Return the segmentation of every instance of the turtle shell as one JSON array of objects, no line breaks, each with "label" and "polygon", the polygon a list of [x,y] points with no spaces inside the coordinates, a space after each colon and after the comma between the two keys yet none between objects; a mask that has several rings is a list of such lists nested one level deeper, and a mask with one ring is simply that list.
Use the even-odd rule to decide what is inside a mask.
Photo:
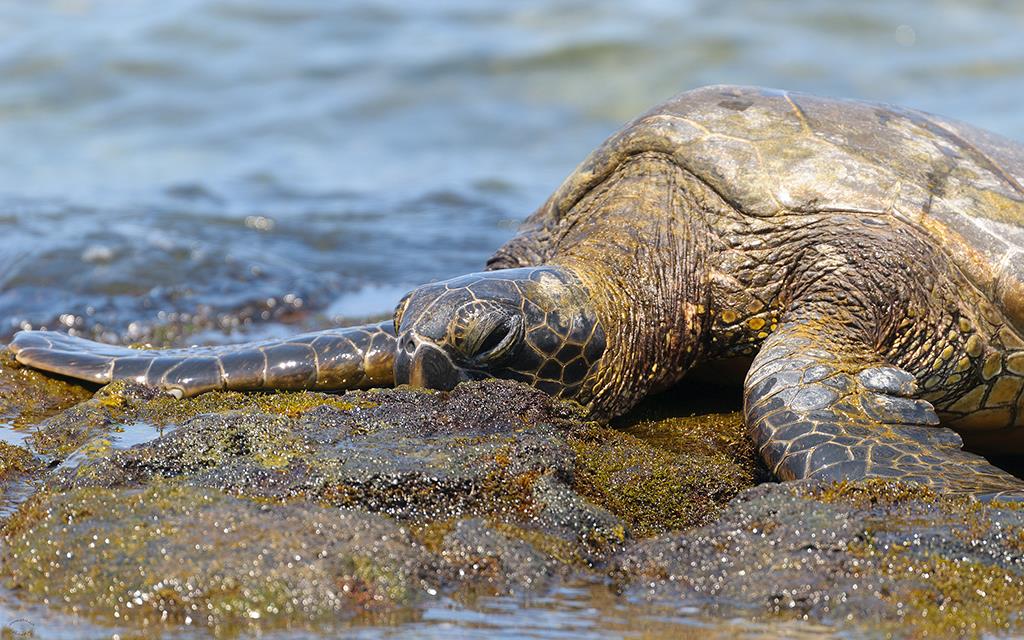
[{"label": "turtle shell", "polygon": [[557,229],[577,202],[631,156],[647,152],[661,152],[709,186],[741,214],[759,217],[838,211],[894,216],[932,236],[969,280],[1002,310],[1012,326],[1024,332],[1024,146],[984,130],[911,109],[860,101],[832,99],[755,87],[711,86],[681,94],[632,121],[592,153],[524,225],[521,233],[498,252],[489,264],[496,267],[543,262],[556,250]]}]

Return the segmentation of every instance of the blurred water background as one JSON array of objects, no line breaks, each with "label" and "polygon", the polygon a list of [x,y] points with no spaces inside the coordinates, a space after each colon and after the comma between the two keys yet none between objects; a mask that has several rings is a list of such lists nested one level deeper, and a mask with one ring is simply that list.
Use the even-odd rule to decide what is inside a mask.
[{"label": "blurred water background", "polygon": [[[625,121],[678,91],[709,83],[747,83],[904,104],[958,118],[1024,140],[1024,2],[883,0],[858,2],[722,0],[520,0],[342,1],[274,0],[2,0],[0,9],[0,340],[22,327],[60,327],[109,340],[230,341],[247,335],[284,333],[388,312],[408,286],[477,269],[589,151]],[[518,636],[550,637],[634,627],[621,603],[598,611],[589,598],[557,597],[533,610],[521,604],[495,604],[487,615],[437,608],[418,622],[437,633],[470,628],[515,629]]]}]

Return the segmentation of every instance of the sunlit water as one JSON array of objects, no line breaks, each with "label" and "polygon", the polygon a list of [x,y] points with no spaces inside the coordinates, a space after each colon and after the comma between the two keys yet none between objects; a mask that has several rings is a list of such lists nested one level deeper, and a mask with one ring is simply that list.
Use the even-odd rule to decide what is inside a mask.
[{"label": "sunlit water", "polygon": [[[668,0],[468,1],[161,0],[0,1],[0,314],[0,338],[23,326],[66,326],[124,341],[164,322],[196,315],[215,319],[190,341],[232,340],[219,329],[250,321],[248,334],[279,335],[305,324],[386,314],[407,286],[480,268],[487,257],[597,143],[634,115],[678,91],[707,83],[747,83],[906,104],[970,122],[1024,140],[1024,4],[1008,2],[876,2]],[[431,615],[399,630],[426,635],[514,624],[520,637],[558,637],[573,632],[624,634],[615,612],[552,605],[540,616],[517,600],[505,604]]]}]

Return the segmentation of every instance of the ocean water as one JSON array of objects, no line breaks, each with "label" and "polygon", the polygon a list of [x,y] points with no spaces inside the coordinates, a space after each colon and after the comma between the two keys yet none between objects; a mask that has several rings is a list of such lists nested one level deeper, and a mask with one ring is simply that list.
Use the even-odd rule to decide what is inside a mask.
[{"label": "ocean water", "polygon": [[[188,325],[186,343],[230,341],[387,314],[408,286],[481,268],[487,257],[596,145],[634,115],[679,91],[709,83],[744,83],[898,103],[951,116],[1024,141],[1024,3],[992,0],[866,0],[862,2],[722,0],[403,1],[393,0],[1,0],[0,22],[0,341],[20,328],[57,327],[110,340],[132,341],[170,323]],[[538,605],[498,600],[474,611],[439,607],[409,627],[363,630],[368,636],[401,633],[425,635],[518,628],[520,637],[558,637],[604,629],[613,637],[631,632],[640,617],[570,592]],[[684,612],[660,613],[651,624],[668,636],[693,622]]]}]

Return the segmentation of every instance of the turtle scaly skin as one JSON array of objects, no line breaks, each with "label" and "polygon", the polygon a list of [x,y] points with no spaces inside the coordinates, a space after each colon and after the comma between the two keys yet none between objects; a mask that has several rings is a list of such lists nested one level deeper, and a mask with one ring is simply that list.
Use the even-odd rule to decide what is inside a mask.
[{"label": "turtle scaly skin", "polygon": [[[1024,147],[983,131],[909,109],[755,88],[718,86],[686,92],[636,119],[598,148],[488,263],[489,271],[417,288],[398,305],[393,329],[342,329],[289,341],[206,351],[144,352],[121,350],[43,332],[18,333],[11,347],[24,364],[100,382],[127,376],[189,394],[212,388],[350,388],[359,384],[407,383],[447,389],[462,380],[491,376],[519,379],[585,405],[598,418],[621,414],[651,394],[671,388],[685,394],[684,376],[697,365],[742,361],[747,369],[744,392],[746,424],[765,461],[781,479],[891,477],[985,498],[1024,499],[1024,482],[962,449],[963,439],[976,451],[1023,452],[1024,440]],[[271,362],[256,375],[240,375],[242,366]],[[336,350],[334,358],[322,358],[321,344]],[[393,380],[380,372],[390,359]]]},{"label": "turtle scaly skin", "polygon": [[216,389],[233,390],[279,389],[284,390],[321,390],[360,389],[392,385],[395,338],[393,322],[383,323],[313,332],[284,339],[225,346],[159,350],[137,349],[107,345],[55,332],[43,331],[19,332],[10,346],[20,361],[47,371],[102,384],[123,378],[165,389],[180,398]]}]

